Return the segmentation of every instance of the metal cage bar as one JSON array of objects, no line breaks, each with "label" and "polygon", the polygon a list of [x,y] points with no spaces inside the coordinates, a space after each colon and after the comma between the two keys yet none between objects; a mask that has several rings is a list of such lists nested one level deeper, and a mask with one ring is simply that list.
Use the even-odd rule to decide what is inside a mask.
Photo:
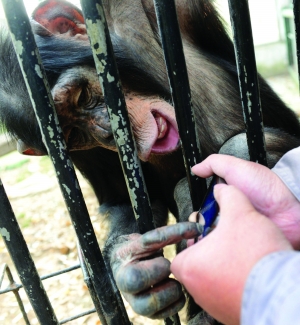
[{"label": "metal cage bar", "polygon": [[30,321],[29,320],[22,300],[19,293],[19,287],[17,287],[12,274],[8,265],[6,264],[4,264],[1,269],[0,272],[0,289],[3,281],[5,273],[6,273],[9,280],[9,290],[0,290],[0,292],[0,294],[3,293],[11,291],[13,291],[13,292],[15,296],[19,307],[23,317],[24,321],[26,325],[31,325]]},{"label": "metal cage bar", "polygon": [[199,210],[201,204],[207,189],[205,179],[198,177],[191,172],[191,168],[196,164],[202,162],[201,144],[196,129],[190,88],[185,58],[184,55],[182,41],[177,17],[176,8],[174,0],[154,0],[155,7],[159,30],[166,64],[173,104],[176,114],[176,118],[178,126],[188,182],[193,206],[193,211]]},{"label": "metal cage bar", "polygon": [[60,325],[39,276],[23,236],[4,189],[2,182],[0,181],[0,209],[1,213],[0,224],[0,232],[4,240],[6,246],[14,263],[29,300],[41,324],[50,325]]},{"label": "metal cage bar", "polygon": [[250,160],[267,166],[267,161],[264,134],[258,79],[253,41],[250,14],[247,0],[228,0],[232,27],[234,39],[234,43],[237,67],[240,87],[240,91],[247,136],[247,141],[249,150]]},{"label": "metal cage bar", "polygon": [[299,88],[300,86],[300,4],[299,0],[293,0],[294,13],[295,27],[295,35],[296,39],[297,55],[298,71],[299,79]]},{"label": "metal cage bar", "polygon": [[[71,216],[76,233],[82,248],[83,258],[80,262],[84,275],[99,316],[103,324],[130,324],[129,320],[110,272],[105,266],[72,165],[65,151],[65,146],[55,113],[52,99],[31,30],[29,22],[21,0],[2,0],[15,42],[16,51],[19,58],[38,119],[46,146],[54,164],[64,198]],[[115,138],[136,218],[142,233],[154,228],[151,209],[132,135],[124,97],[121,89],[108,30],[101,1],[81,0],[92,45],[96,52],[94,56],[98,71],[103,70],[100,78],[105,95],[106,104],[111,118]],[[206,186],[202,181],[195,180],[189,171],[192,165],[201,161],[201,152],[195,129],[192,111],[191,97],[174,1],[154,0],[161,36],[173,100],[183,148],[194,208],[196,210]],[[250,159],[266,165],[266,156],[257,75],[248,4],[247,0],[229,0],[241,94],[248,140]],[[41,320],[41,324],[60,324],[95,311],[95,309],[75,316],[58,323],[48,298],[42,287],[40,279],[35,269],[34,275],[25,272],[30,264],[30,270],[34,269],[34,265],[0,180],[0,209],[5,212],[0,219],[0,232],[14,261],[27,295],[38,300],[30,301],[39,318],[47,316],[48,322]],[[294,0],[298,63],[299,73],[300,69],[299,59],[300,11],[300,1]],[[109,275],[109,293],[94,274]],[[165,324],[180,324],[178,316],[165,320]],[[105,38],[99,39],[97,35],[98,31],[105,32]],[[15,256],[17,247],[22,252],[19,258]],[[106,56],[101,50],[103,45],[108,51]],[[24,255],[29,262],[24,267]],[[186,137],[188,129],[189,135],[193,134],[192,138]],[[47,310],[49,314],[38,314]],[[186,110],[190,114],[182,114]],[[15,9],[21,7],[21,12]],[[13,20],[19,23],[14,24]],[[33,74],[34,69],[37,73]]]},{"label": "metal cage bar", "polygon": [[[14,44],[17,55],[32,102],[40,127],[43,139],[53,163],[63,196],[70,214],[75,231],[84,255],[84,259],[89,268],[89,272],[106,318],[109,324],[130,324],[121,296],[115,284],[110,270],[106,268],[89,216],[77,179],[72,163],[68,157],[65,149],[66,147],[61,129],[60,129],[46,75],[42,66],[41,59],[31,29],[30,23],[22,1],[14,0],[2,0],[3,5]],[[99,276],[107,276],[109,281],[100,281]]]},{"label": "metal cage bar", "polygon": [[[155,227],[150,203],[139,158],[138,158],[135,141],[133,137],[125,100],[120,81],[119,76],[104,10],[103,5],[101,0],[81,0],[81,4],[90,41],[96,68],[111,122],[111,126],[127,186],[133,209],[140,233],[144,233],[151,230]],[[166,319],[165,322],[168,325],[176,325],[181,323],[177,314]]]},{"label": "metal cage bar", "polygon": [[126,182],[131,202],[140,233],[144,233],[150,230],[154,229],[154,225],[152,211],[139,159],[137,153],[135,141],[133,137],[124,96],[119,79],[119,75],[115,59],[104,11],[102,1],[98,0],[86,0],[81,2],[82,8],[89,37],[96,67],[111,123],[112,130]]},{"label": "metal cage bar", "polygon": [[86,284],[88,288],[91,298],[93,302],[98,315],[102,325],[107,325],[107,321],[103,315],[104,313],[96,293],[92,282],[89,275],[87,267],[84,261],[83,255],[79,244],[77,240],[77,249],[80,263],[82,272],[83,273],[84,281]]}]

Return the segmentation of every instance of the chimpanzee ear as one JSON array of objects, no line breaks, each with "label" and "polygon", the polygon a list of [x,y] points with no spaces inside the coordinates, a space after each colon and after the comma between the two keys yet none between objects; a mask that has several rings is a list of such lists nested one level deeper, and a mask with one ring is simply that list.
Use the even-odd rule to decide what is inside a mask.
[{"label": "chimpanzee ear", "polygon": [[[60,0],[48,0],[41,3],[35,10],[32,15],[32,19],[33,19],[47,30],[48,30],[50,34],[61,35],[59,36],[68,37],[87,38],[85,25],[83,16],[81,12],[77,7],[70,3],[66,1]],[[45,35],[43,31],[40,33],[37,29],[37,34],[41,35]]]},{"label": "chimpanzee ear", "polygon": [[41,36],[52,36],[53,34],[48,30],[40,24],[34,20],[32,18],[30,21],[33,33],[38,35]]},{"label": "chimpanzee ear", "polygon": [[30,147],[25,143],[22,140],[18,139],[17,144],[17,150],[20,154],[34,156],[42,156],[47,155],[46,153],[37,149]]}]

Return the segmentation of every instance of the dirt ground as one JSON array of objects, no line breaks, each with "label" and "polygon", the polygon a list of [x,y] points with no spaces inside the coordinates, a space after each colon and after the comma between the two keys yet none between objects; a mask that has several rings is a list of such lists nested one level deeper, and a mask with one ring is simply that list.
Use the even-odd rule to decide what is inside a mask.
[{"label": "dirt ground", "polygon": [[[78,263],[76,243],[76,237],[61,195],[51,163],[48,157],[31,157],[21,156],[16,151],[0,158],[0,175],[8,196],[40,275],[41,276],[70,267]],[[44,285],[57,316],[60,321],[76,314],[93,309],[93,305],[83,278],[81,270],[77,270],[43,281]],[[11,292],[0,295],[0,325],[25,324],[14,296]],[[79,173],[78,177],[100,246],[105,238],[105,227],[101,224],[97,213],[98,205],[92,190]],[[12,269],[16,283],[20,283],[2,239],[0,239],[0,270],[5,262]],[[141,316],[137,316],[125,302],[130,319],[134,324],[141,325],[163,324],[163,322],[150,320]],[[72,325],[96,325],[101,324],[96,314],[92,314],[66,323]],[[23,300],[32,325],[39,324],[23,289],[21,289],[20,294]],[[8,283],[6,275],[0,290],[5,289]]]}]

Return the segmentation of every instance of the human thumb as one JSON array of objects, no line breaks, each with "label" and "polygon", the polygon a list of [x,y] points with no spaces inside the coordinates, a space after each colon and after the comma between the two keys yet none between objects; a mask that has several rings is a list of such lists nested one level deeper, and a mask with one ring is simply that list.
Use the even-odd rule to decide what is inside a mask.
[{"label": "human thumb", "polygon": [[244,215],[257,212],[256,210],[250,201],[239,189],[234,186],[225,184],[217,184],[214,188],[214,195],[220,209],[220,217],[221,215],[220,221],[225,218],[227,219],[226,222],[236,222],[238,217],[239,218]]}]

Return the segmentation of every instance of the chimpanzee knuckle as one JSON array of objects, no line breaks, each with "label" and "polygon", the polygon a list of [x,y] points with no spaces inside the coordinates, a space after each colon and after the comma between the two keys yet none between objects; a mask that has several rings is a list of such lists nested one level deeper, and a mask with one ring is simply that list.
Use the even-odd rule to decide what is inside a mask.
[{"label": "chimpanzee knuckle", "polygon": [[166,259],[162,257],[158,257],[150,260],[142,261],[132,264],[126,265],[118,269],[118,270],[115,274],[116,282],[118,286],[121,291],[133,294],[143,291],[160,282],[168,278],[170,274],[170,262]]},{"label": "chimpanzee knuckle", "polygon": [[135,265],[127,265],[127,266],[120,268],[117,273],[115,277],[117,285],[120,290],[120,291],[133,294],[137,293],[147,288],[149,288],[149,284],[148,286],[149,281],[147,275],[142,268],[142,270],[141,270]]},{"label": "chimpanzee knuckle", "polygon": [[135,256],[136,248],[138,246],[137,241],[141,236],[140,234],[132,234],[130,235],[126,235],[120,236],[118,237],[111,255],[111,261],[123,263],[126,261],[126,263],[132,261],[134,256]]},{"label": "chimpanzee knuckle", "polygon": [[[186,301],[186,299],[184,295],[182,295],[178,300],[170,305],[151,316],[148,318],[155,319],[164,319],[168,317],[172,316],[179,312],[184,306]],[[199,325],[200,323],[196,324]]]},{"label": "chimpanzee knuckle", "polygon": [[171,305],[177,301],[182,298],[183,294],[181,285],[177,281],[172,279],[168,279],[155,286],[149,290],[139,294],[133,295],[127,295],[126,298],[129,303],[134,311],[139,314],[145,316],[152,318],[159,318],[154,315]]}]

